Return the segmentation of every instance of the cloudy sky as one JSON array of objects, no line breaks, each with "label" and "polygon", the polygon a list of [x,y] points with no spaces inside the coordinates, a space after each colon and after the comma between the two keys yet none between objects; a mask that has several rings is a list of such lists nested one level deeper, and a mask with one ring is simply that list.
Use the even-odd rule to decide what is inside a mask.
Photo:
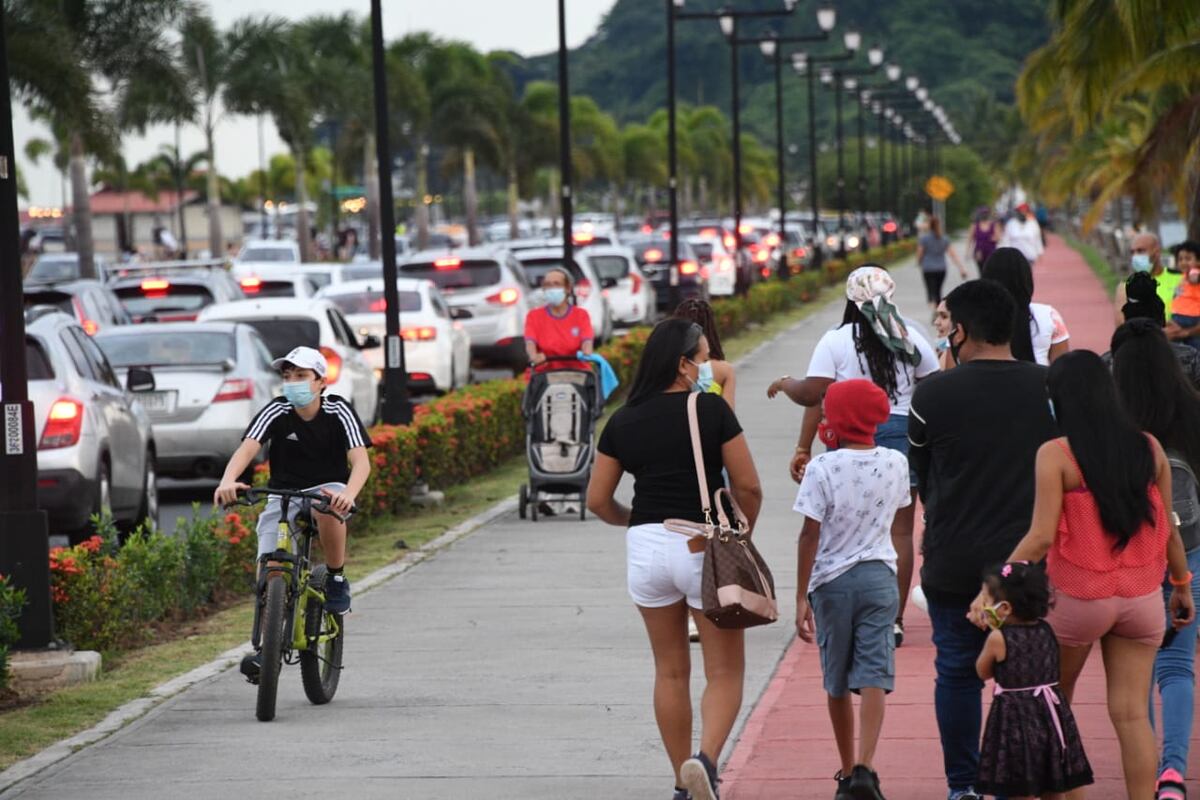
[{"label": "cloudy sky", "polygon": [[[556,0],[437,0],[428,3],[411,0],[383,0],[385,36],[395,39],[411,31],[428,30],[442,37],[467,41],[482,50],[510,49],[526,55],[544,53],[557,47]],[[315,13],[369,12],[369,0],[213,0],[208,3],[219,26],[226,27],[236,19],[249,14],[270,13],[296,20]],[[258,167],[257,127],[253,118],[227,117],[218,132],[217,159],[222,173],[236,178]],[[30,205],[58,205],[61,200],[60,175],[45,160],[37,168],[23,158],[23,147],[29,138],[48,134],[30,121],[21,108],[13,108],[18,162],[30,191]],[[615,0],[568,0],[568,42],[573,48],[590,36]],[[152,156],[161,145],[173,141],[173,129],[164,127],[124,142],[124,154],[132,165]],[[203,138],[197,128],[184,128],[181,147],[187,155],[203,148]],[[267,155],[285,149],[269,120],[264,126]]]}]

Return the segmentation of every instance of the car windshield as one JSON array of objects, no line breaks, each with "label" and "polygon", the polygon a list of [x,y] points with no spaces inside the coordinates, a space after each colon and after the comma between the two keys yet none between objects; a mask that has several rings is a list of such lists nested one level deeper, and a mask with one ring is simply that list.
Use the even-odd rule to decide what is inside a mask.
[{"label": "car windshield", "polygon": [[38,259],[31,268],[26,278],[28,282],[48,282],[80,279],[80,268],[77,258],[64,258],[60,257],[50,258],[43,257]]},{"label": "car windshield", "polygon": [[[381,287],[379,290],[371,290],[364,292],[331,294],[327,298],[332,302],[345,314],[349,315],[353,314],[384,313],[385,309],[384,294]],[[420,293],[415,291],[400,291],[398,294],[401,313],[412,312],[420,312],[422,305]]]},{"label": "car windshield", "polygon": [[593,256],[590,261],[600,279],[611,279],[618,280],[627,276],[630,268],[628,261],[624,256]]},{"label": "car windshield", "polygon": [[244,262],[275,263],[296,263],[295,251],[290,248],[270,247],[256,247],[246,247],[239,256],[239,260]]},{"label": "car windshield", "polygon": [[273,358],[283,357],[294,348],[298,346],[305,346],[316,348],[320,347],[320,326],[316,320],[305,317],[297,318],[255,319],[240,320],[252,326],[262,337]]},{"label": "car windshield", "polygon": [[143,332],[104,336],[96,340],[114,367],[217,364],[227,361],[236,361],[236,343],[233,333],[180,331],[176,332],[152,332],[142,328]]},{"label": "car windshield", "polygon": [[34,338],[26,337],[26,363],[28,380],[49,380],[54,378],[53,369],[41,345]]},{"label": "car windshield", "polygon": [[585,278],[579,266],[573,262],[567,263],[561,258],[551,257],[552,258],[522,259],[522,265],[532,286],[540,287],[543,280],[548,273],[554,270],[565,270],[572,276],[572,282],[577,284]]},{"label": "car windshield", "polygon": [[165,281],[153,284],[153,288],[146,288],[147,280],[141,284],[123,287],[114,290],[126,310],[138,321],[150,321],[146,318],[177,313],[194,313],[215,302],[211,292],[206,286],[170,284],[159,288]]},{"label": "car windshield", "polygon": [[399,270],[404,276],[431,280],[444,292],[490,286],[499,283],[501,279],[501,269],[496,261],[465,261],[455,258],[446,258],[431,262],[403,264]]}]

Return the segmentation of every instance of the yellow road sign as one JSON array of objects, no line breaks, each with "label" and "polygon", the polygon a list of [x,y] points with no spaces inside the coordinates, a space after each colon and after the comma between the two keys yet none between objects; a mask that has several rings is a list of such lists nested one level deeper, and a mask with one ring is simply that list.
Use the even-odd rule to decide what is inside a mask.
[{"label": "yellow road sign", "polygon": [[925,186],[925,190],[928,195],[935,200],[943,201],[952,195],[955,190],[954,185],[946,178],[942,176],[936,175],[929,178]]}]

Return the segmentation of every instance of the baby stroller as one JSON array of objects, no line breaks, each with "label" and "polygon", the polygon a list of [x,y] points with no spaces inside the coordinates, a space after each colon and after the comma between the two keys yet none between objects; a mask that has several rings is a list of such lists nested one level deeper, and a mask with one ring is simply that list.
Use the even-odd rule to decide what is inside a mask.
[{"label": "baby stroller", "polygon": [[[600,408],[598,378],[593,371],[570,368],[532,373],[523,402],[522,412],[526,422],[526,448],[529,467],[529,482],[519,488],[519,516],[538,521],[539,505],[553,495],[557,499],[579,499],[579,520],[586,519],[586,493],[594,456],[594,431]],[[549,357],[547,361],[576,361],[574,357]]]}]

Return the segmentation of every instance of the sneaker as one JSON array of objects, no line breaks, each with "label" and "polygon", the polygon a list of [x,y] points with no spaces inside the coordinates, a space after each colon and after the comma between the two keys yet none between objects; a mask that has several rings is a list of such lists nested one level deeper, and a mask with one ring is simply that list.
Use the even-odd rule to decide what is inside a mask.
[{"label": "sneaker", "polygon": [[848,786],[848,795],[855,800],[884,800],[880,787],[878,774],[864,765],[860,764],[853,767]]},{"label": "sneaker", "polygon": [[691,800],[691,797],[687,790],[687,789],[676,787],[673,797],[673,800]]},{"label": "sneaker", "polygon": [[1158,780],[1156,790],[1156,800],[1186,800],[1186,790],[1183,777],[1176,769],[1168,768],[1161,773]]},{"label": "sneaker", "polygon": [[972,786],[965,789],[951,790],[948,795],[948,800],[984,800],[983,796],[978,793]]},{"label": "sneaker", "polygon": [[694,619],[689,612],[688,619],[688,636],[690,642],[700,642],[700,634]]},{"label": "sneaker", "polygon": [[351,601],[350,582],[342,575],[329,575],[326,580],[325,589],[326,598],[324,606],[327,611],[336,614],[344,614],[350,611]]},{"label": "sneaker", "polygon": [[904,639],[904,625],[902,620],[896,620],[893,627],[893,631],[895,639],[895,645],[898,649],[903,643]]},{"label": "sneaker", "polygon": [[261,671],[261,652],[257,651],[246,655],[242,660],[240,666],[240,670],[250,684],[254,685],[258,685]]},{"label": "sneaker", "polygon": [[704,752],[699,752],[685,762],[680,769],[680,779],[684,786],[689,792],[692,800],[719,800],[717,768]]},{"label": "sneaker", "polygon": [[538,512],[540,515],[548,517],[557,516],[557,512],[548,502],[543,501],[538,504]]},{"label": "sneaker", "polygon": [[834,800],[853,800],[854,795],[850,794],[850,787],[851,777],[843,775],[842,771],[840,770],[834,775],[834,779],[837,783],[837,789],[835,795]]}]

